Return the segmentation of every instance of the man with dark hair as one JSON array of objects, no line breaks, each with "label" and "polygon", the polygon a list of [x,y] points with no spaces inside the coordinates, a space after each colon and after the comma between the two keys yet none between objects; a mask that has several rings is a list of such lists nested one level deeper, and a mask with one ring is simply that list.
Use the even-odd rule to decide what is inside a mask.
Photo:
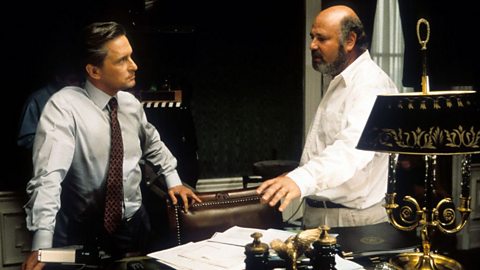
[{"label": "man with dark hair", "polygon": [[282,212],[293,199],[306,197],[303,217],[303,227],[312,228],[325,224],[332,227],[349,226],[359,226],[387,221],[386,211],[382,206],[387,187],[388,158],[386,154],[357,150],[356,147],[377,95],[397,92],[396,86],[388,76],[372,59],[367,49],[368,44],[362,23],[353,10],[347,6],[337,5],[323,10],[317,15],[312,26],[310,47],[312,56],[312,64],[314,69],[332,78],[319,106],[315,117],[308,133],[299,167],[285,175],[265,181],[257,190],[263,200],[273,206],[279,201],[283,200],[279,209]]},{"label": "man with dark hair", "polygon": [[115,22],[92,23],[84,29],[83,66],[86,76],[84,87],[66,87],[54,94],[46,104],[38,125],[33,147],[34,175],[27,185],[29,200],[25,206],[27,227],[33,234],[32,252],[23,265],[23,270],[42,269],[45,264],[38,262],[38,249],[76,245],[93,248],[100,248],[115,259],[126,256],[144,254],[150,228],[148,217],[142,203],[140,184],[142,177],[139,163],[142,159],[152,164],[158,173],[165,176],[169,194],[174,204],[178,203],[175,194],[181,197],[187,211],[189,198],[200,201],[193,191],[182,184],[176,170],[176,160],[161,140],[158,131],[147,120],[141,103],[130,93],[122,91],[134,87],[137,66],[132,57],[132,49],[123,27]]}]

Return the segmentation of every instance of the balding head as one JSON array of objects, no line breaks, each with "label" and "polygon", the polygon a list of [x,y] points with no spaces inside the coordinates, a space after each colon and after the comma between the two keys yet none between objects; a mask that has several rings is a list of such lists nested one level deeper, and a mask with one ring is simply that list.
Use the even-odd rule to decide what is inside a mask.
[{"label": "balding head", "polygon": [[349,7],[344,5],[336,5],[327,8],[323,10],[318,14],[316,18],[316,22],[319,21],[326,25],[330,25],[331,29],[337,31],[340,37],[342,43],[346,40],[348,35],[353,31],[356,35],[356,46],[359,50],[360,53],[366,50],[368,46],[368,42],[364,28],[362,23],[355,11]]},{"label": "balding head", "polygon": [[340,24],[342,20],[348,17],[359,20],[358,16],[357,15],[350,7],[343,5],[335,5],[337,6],[332,6],[321,11],[318,16],[321,16],[330,21],[333,22]]},{"label": "balding head", "polygon": [[316,17],[312,26],[311,34],[312,42],[310,47],[312,52],[312,64],[315,69],[325,74],[334,75],[338,74],[350,64],[367,49],[367,41],[363,26],[357,14],[349,7],[342,5],[337,5],[322,10]]}]

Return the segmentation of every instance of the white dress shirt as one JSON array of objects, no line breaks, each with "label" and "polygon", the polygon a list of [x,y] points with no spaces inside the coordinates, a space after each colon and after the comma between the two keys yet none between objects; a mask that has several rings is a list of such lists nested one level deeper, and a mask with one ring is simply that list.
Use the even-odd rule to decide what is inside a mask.
[{"label": "white dress shirt", "polygon": [[367,50],[342,72],[332,79],[325,94],[320,103],[307,136],[299,167],[286,175],[295,181],[300,188],[302,197],[316,195],[318,199],[331,201],[352,208],[362,209],[367,208],[381,201],[385,194],[387,186],[388,155],[355,149],[375,101],[377,95],[398,92],[394,83],[388,76],[371,58]]},{"label": "white dress shirt", "polygon": [[[110,150],[110,120],[107,104],[111,97],[87,82],[84,89],[79,87],[67,87],[54,94],[47,103],[40,119],[33,147],[34,175],[27,185],[29,200],[25,206],[27,217],[27,228],[34,232],[32,250],[51,247],[55,225],[55,218],[60,208],[79,220],[88,215],[103,213],[106,177]],[[139,161],[143,158],[160,168],[158,173],[164,173],[169,187],[181,184],[176,168],[177,161],[161,140],[157,129],[148,122],[141,103],[131,93],[119,91],[116,96],[118,103],[118,119],[121,127],[124,150],[123,173],[123,186],[124,198],[123,219],[129,218],[140,208],[142,199],[140,188],[141,172]]]},{"label": "white dress shirt", "polygon": [[49,84],[37,90],[30,95],[27,99],[24,105],[22,113],[20,126],[19,131],[17,138],[17,145],[28,149],[32,148],[37,127],[40,116],[42,112],[43,108],[48,100],[58,89],[53,83],[49,83]]}]

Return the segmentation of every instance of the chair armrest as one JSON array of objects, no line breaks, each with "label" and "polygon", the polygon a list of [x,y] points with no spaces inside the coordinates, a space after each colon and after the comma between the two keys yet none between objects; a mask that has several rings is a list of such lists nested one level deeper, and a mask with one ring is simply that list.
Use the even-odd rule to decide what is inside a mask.
[{"label": "chair armrest", "polygon": [[169,204],[167,207],[168,216],[170,227],[170,233],[176,235],[177,244],[183,244],[192,241],[198,241],[210,238],[215,232],[222,232],[231,227],[235,226],[265,229],[271,228],[282,229],[284,226],[282,214],[278,210],[278,205],[275,207],[271,207],[267,204],[260,203],[260,197],[256,192],[255,188],[249,188],[214,192],[210,192],[196,193],[202,201],[201,203],[194,203],[190,205],[187,213],[183,211],[183,207],[181,204],[175,205]]}]

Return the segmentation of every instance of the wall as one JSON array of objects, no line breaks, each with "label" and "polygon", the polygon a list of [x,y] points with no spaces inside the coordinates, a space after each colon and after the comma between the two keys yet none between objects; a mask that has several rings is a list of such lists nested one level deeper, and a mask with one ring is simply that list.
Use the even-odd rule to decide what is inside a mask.
[{"label": "wall", "polygon": [[[471,45],[472,34],[476,33],[477,18],[476,10],[473,6],[473,1],[461,0],[453,2],[449,1],[440,4],[435,1],[420,0],[416,1],[399,1],[400,12],[405,41],[405,57],[403,77],[403,85],[419,89],[422,71],[422,56],[416,30],[417,19],[424,18],[430,23],[430,36],[427,46],[427,72],[432,90],[448,90],[455,86],[474,86],[477,90],[480,85],[480,58]],[[422,37],[425,38],[425,27],[421,28]]]},{"label": "wall", "polygon": [[146,89],[168,76],[177,87],[185,90],[191,103],[192,114],[198,139],[198,153],[201,178],[236,176],[250,173],[253,162],[266,159],[298,159],[301,153],[303,125],[303,81],[304,3],[246,0],[234,4],[220,1],[156,1],[156,7],[149,9],[139,8],[137,1],[78,1],[66,3],[29,1],[14,4],[15,19],[2,23],[6,28],[8,77],[6,84],[14,86],[6,90],[13,96],[8,102],[12,109],[2,108],[7,118],[5,131],[7,139],[2,142],[10,158],[5,165],[6,178],[0,184],[1,189],[23,189],[29,174],[20,155],[15,143],[17,125],[23,103],[28,94],[45,83],[56,48],[74,40],[81,25],[94,20],[116,20],[134,29],[131,33],[131,41],[135,51],[135,58],[140,67],[138,74],[138,87]]}]

